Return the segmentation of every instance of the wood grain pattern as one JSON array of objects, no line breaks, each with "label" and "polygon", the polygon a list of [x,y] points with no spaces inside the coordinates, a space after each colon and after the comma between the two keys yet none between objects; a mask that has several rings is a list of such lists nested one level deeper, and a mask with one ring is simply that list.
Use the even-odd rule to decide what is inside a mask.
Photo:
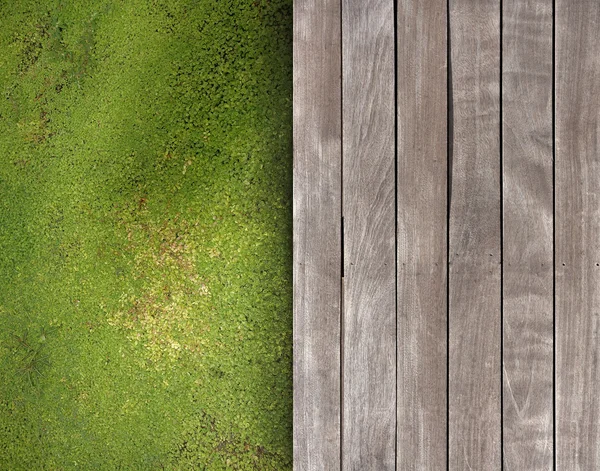
[{"label": "wood grain pattern", "polygon": [[340,8],[339,1],[325,0],[294,0],[294,222],[294,328],[294,469],[298,471],[340,470],[341,414],[341,358],[340,354],[341,314],[341,84],[340,70],[341,50]]},{"label": "wood grain pattern", "polygon": [[556,470],[600,470],[600,335],[600,183],[600,35],[598,28],[600,21],[600,3],[594,0],[567,1],[557,0],[555,18],[556,66],[556,158],[555,176],[556,246]]},{"label": "wood grain pattern", "polygon": [[446,0],[424,1],[416,0],[399,0],[397,12],[397,127],[398,137],[397,160],[397,244],[398,368],[398,409],[397,470],[425,470],[446,469],[447,347],[447,282],[446,278],[447,232],[447,31]]},{"label": "wood grain pattern", "polygon": [[[593,470],[600,469],[600,178],[600,3],[595,0],[449,0],[449,11],[444,0],[397,0],[395,33],[393,0],[354,1],[294,0],[294,470],[342,470],[443,469],[456,470],[553,470]],[[555,26],[555,62],[552,70],[553,22]]]},{"label": "wood grain pattern", "polygon": [[552,0],[503,0],[503,61],[502,65],[503,153],[503,384],[504,470],[551,470],[553,465],[553,160],[552,105],[553,101],[552,26]]},{"label": "wood grain pattern", "polygon": [[395,470],[396,390],[395,226],[395,164],[394,15],[393,0],[375,0],[368,2],[342,0],[343,126],[343,202],[345,261],[344,265],[343,374],[343,419],[342,461],[344,470]]},{"label": "wood grain pattern", "polygon": [[450,203],[449,280],[449,470],[492,470],[501,468],[500,339],[501,276],[500,263],[500,154],[499,149],[500,113],[499,104],[500,2],[487,0],[452,0],[450,6],[451,60],[451,87],[453,107],[453,143]]}]

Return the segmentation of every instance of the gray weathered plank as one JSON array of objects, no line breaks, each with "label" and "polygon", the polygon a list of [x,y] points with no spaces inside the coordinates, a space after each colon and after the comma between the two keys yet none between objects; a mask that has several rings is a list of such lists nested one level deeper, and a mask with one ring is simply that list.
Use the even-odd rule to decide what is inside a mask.
[{"label": "gray weathered plank", "polygon": [[480,470],[501,469],[501,411],[500,396],[501,382],[500,329],[501,290],[500,277],[500,201],[499,102],[500,0],[451,0],[450,11],[451,55],[451,84],[453,115],[453,143],[450,186],[449,298],[449,470],[475,469]]},{"label": "gray weathered plank", "polygon": [[294,134],[294,249],[294,323],[293,327],[294,349],[294,469],[300,471],[340,470],[341,416],[341,358],[340,354],[341,324],[341,87],[340,66],[341,54],[340,3],[336,0],[294,0],[294,90],[293,94]]},{"label": "gray weathered plank", "polygon": [[342,0],[343,128],[343,204],[345,261],[344,265],[343,370],[343,421],[342,458],[343,470],[394,470],[395,464],[396,391],[395,229],[394,18],[393,0],[375,0],[368,2]]},{"label": "gray weathered plank", "polygon": [[552,24],[553,7],[552,0],[503,0],[503,61],[502,66],[503,156],[503,385],[504,469],[508,471],[532,470],[551,470],[553,465],[553,158],[552,105],[553,101]]},{"label": "gray weathered plank", "polygon": [[556,302],[556,470],[600,470],[600,278],[600,128],[600,3],[596,0],[556,0],[555,24],[556,58],[555,118],[556,122],[555,206]]},{"label": "gray weathered plank", "polygon": [[446,271],[447,249],[447,71],[447,23],[446,0],[424,1],[416,0],[399,0],[397,12],[397,125],[398,139],[397,208],[398,284],[397,295],[398,317],[398,408],[397,470],[423,470],[446,469],[447,361],[447,288]]}]

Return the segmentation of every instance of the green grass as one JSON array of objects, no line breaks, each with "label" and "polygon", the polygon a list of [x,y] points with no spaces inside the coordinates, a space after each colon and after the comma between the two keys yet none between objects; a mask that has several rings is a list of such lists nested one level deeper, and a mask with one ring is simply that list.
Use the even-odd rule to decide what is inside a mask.
[{"label": "green grass", "polygon": [[20,0],[0,3],[0,455],[1,470],[222,470],[291,470],[291,0]]}]

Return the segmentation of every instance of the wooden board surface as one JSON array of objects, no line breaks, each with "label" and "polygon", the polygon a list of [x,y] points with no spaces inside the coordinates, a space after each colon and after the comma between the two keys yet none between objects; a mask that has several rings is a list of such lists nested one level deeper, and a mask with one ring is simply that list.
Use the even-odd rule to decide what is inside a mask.
[{"label": "wooden board surface", "polygon": [[551,470],[553,463],[553,143],[553,125],[552,0],[503,0],[502,92],[503,130],[503,408],[504,470]]},{"label": "wooden board surface", "polygon": [[449,470],[486,470],[501,469],[500,342],[501,275],[500,198],[500,151],[499,146],[500,112],[499,80],[500,76],[500,2],[485,0],[450,0],[451,64],[451,90],[453,138],[451,160],[449,273]]},{"label": "wooden board surface", "polygon": [[398,407],[397,470],[420,469],[427,470],[446,469],[447,344],[447,285],[446,281],[447,239],[447,59],[446,0],[423,1],[417,0],[400,0],[397,6],[397,168],[397,241],[398,371]]},{"label": "wooden board surface", "polygon": [[556,166],[555,170],[556,238],[556,470],[600,470],[600,351],[600,179],[600,34],[598,28],[600,21],[600,3],[595,0],[556,0],[555,26],[556,56]]},{"label": "wooden board surface", "polygon": [[341,51],[340,8],[339,1],[325,0],[295,0],[294,8],[294,286],[294,469],[299,471],[340,470],[341,416],[341,358],[340,354],[341,314],[341,81],[340,73]]},{"label": "wooden board surface", "polygon": [[294,0],[294,466],[296,470],[383,470],[402,469],[495,470],[600,470],[600,129],[600,3],[594,0],[415,0],[333,1]]},{"label": "wooden board surface", "polygon": [[394,15],[393,0],[377,0],[366,2],[342,0],[343,164],[344,269],[343,366],[343,419],[342,464],[344,470],[395,470],[396,391],[395,208],[395,107],[394,73]]}]

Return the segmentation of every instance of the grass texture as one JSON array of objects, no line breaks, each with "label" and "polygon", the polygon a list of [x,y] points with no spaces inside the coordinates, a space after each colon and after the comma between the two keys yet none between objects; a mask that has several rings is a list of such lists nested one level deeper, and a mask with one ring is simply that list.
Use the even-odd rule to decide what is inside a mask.
[{"label": "grass texture", "polygon": [[291,322],[291,0],[18,0],[0,2],[0,357],[0,470],[291,470]]}]

